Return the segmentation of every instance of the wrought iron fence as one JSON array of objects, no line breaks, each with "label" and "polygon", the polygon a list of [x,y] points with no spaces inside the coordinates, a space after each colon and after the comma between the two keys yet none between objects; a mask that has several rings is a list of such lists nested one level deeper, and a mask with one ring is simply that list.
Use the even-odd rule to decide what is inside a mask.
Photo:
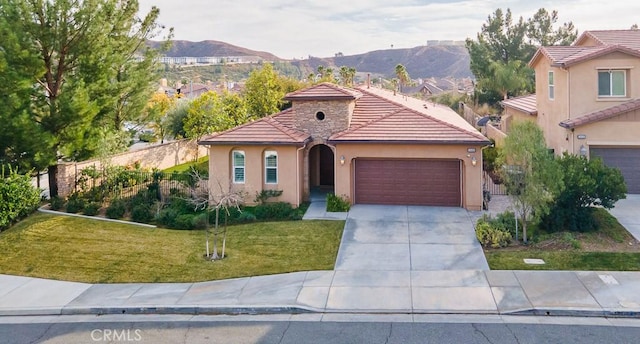
[{"label": "wrought iron fence", "polygon": [[106,198],[127,198],[132,197],[137,194],[142,190],[147,190],[153,183],[157,183],[158,189],[162,197],[166,197],[173,193],[179,192],[185,194],[189,194],[195,192],[206,191],[208,180],[205,176],[200,176],[187,172],[177,172],[167,173],[160,171],[152,171],[152,172],[133,170],[120,169],[112,170],[101,170],[90,169],[81,171],[76,175],[74,189],[77,192],[88,193],[97,193]]},{"label": "wrought iron fence", "polygon": [[485,171],[483,171],[483,190],[487,190],[488,191],[493,195],[506,195],[506,187],[501,183],[496,183],[489,173]]}]

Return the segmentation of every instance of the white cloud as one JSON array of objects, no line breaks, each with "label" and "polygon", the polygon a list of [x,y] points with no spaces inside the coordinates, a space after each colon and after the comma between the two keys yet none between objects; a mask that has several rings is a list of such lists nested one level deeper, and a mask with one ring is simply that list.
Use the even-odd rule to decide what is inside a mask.
[{"label": "white cloud", "polygon": [[196,41],[211,39],[218,40],[256,50],[264,50],[285,58],[298,58],[310,55],[323,57],[330,56],[339,51],[349,55],[388,47],[411,47],[425,44],[427,40],[436,39],[463,40],[468,37],[474,37],[489,14],[498,8],[511,8],[515,17],[529,18],[540,7],[558,10],[560,22],[572,21],[581,32],[590,29],[626,29],[638,21],[634,15],[640,12],[640,2],[621,1],[604,2],[600,0],[560,0],[552,1],[495,0],[398,0],[394,2],[378,0],[326,0],[322,1],[298,0],[271,0],[265,3],[246,0],[192,0],[180,2],[173,0],[140,0],[141,11],[147,11],[153,5],[161,9],[160,22],[175,29],[175,38]]}]

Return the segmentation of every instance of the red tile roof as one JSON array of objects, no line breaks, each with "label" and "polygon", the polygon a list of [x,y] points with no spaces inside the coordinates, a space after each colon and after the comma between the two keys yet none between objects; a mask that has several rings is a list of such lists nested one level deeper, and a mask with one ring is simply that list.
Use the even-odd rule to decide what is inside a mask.
[{"label": "red tile roof", "polygon": [[[294,93],[293,100],[307,99],[352,99],[356,101],[349,128],[341,133],[334,134],[329,140],[343,142],[361,142],[396,143],[400,142],[423,143],[466,143],[485,144],[489,141],[460,116],[448,107],[420,100],[377,88],[367,88],[349,89],[329,84],[321,84]],[[288,109],[272,116],[231,129],[227,131],[206,137],[200,143],[205,145],[222,144],[290,144],[301,145],[310,139],[310,134],[294,129],[295,109]]]},{"label": "red tile roof", "polygon": [[619,45],[635,50],[640,50],[640,30],[629,29],[631,30],[599,30],[585,31],[576,41],[575,45],[581,45],[587,38],[591,38],[602,45]]},{"label": "red tile roof", "polygon": [[[310,139],[310,135],[306,133],[293,129],[289,126],[284,124],[289,120],[289,113],[293,111],[289,109],[278,114],[239,126],[223,132],[211,135],[202,139],[198,144],[208,145],[225,144],[223,145],[240,144],[262,144],[285,145],[303,145]],[[282,123],[279,119],[283,119]]]},{"label": "red tile roof", "polygon": [[640,109],[640,99],[635,99],[624,103],[601,110],[593,112],[574,118],[563,121],[559,125],[565,128],[569,129],[595,122],[611,118],[622,114]]},{"label": "red tile roof", "polygon": [[489,141],[460,116],[449,108],[438,104],[429,103],[416,99],[377,88],[364,89],[360,87],[359,91],[363,93],[363,97],[357,102],[350,128],[343,132],[335,134],[328,140],[335,142],[376,142],[383,143],[387,142],[436,143],[485,143]]},{"label": "red tile roof", "polygon": [[284,100],[292,101],[295,100],[353,100],[358,99],[361,95],[354,90],[346,88],[330,83],[325,82],[317,85],[290,93],[284,96]]},{"label": "red tile roof", "polygon": [[537,112],[536,94],[532,94],[508,99],[501,102],[503,106],[515,109],[519,111],[527,113],[530,115],[537,115],[538,110]]},{"label": "red tile roof", "polygon": [[[640,57],[640,30],[604,30],[600,31],[585,31],[576,41],[572,46],[554,46],[540,47],[534,55],[529,63],[532,67],[541,56],[545,56],[551,61],[553,66],[562,67],[566,67],[607,54],[614,52],[621,52],[638,57]],[[588,38],[592,38],[601,45],[587,46],[582,45]]]}]

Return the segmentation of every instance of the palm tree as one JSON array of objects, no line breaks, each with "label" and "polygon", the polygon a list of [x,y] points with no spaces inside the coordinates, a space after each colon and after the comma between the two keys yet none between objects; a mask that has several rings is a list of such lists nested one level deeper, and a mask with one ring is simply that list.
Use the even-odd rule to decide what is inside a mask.
[{"label": "palm tree", "polygon": [[339,73],[342,85],[347,86],[353,86],[354,80],[355,75],[356,71],[354,67],[341,66],[339,70]]},{"label": "palm tree", "polygon": [[399,86],[399,91],[402,92],[402,87],[410,82],[410,77],[406,69],[402,64],[398,64],[395,68],[395,71]]}]

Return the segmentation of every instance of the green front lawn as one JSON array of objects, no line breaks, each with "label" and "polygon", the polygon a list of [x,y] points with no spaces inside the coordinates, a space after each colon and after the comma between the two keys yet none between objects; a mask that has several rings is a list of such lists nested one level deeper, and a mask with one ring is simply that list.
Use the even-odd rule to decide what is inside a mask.
[{"label": "green front lawn", "polygon": [[254,223],[243,225],[229,226],[225,260],[212,262],[205,260],[205,231],[187,231],[152,228],[65,216],[59,216],[37,213],[0,234],[0,273],[92,283],[159,282],[190,282],[311,270],[333,269],[344,225],[344,221],[295,221]]},{"label": "green front lawn", "polygon": [[[491,270],[565,270],[588,271],[640,271],[640,253],[634,252],[584,252],[576,250],[574,251],[544,251],[538,250],[516,251],[507,251],[493,250],[484,252]],[[534,265],[524,264],[523,258],[534,258],[543,259],[546,264],[542,265]]]}]

